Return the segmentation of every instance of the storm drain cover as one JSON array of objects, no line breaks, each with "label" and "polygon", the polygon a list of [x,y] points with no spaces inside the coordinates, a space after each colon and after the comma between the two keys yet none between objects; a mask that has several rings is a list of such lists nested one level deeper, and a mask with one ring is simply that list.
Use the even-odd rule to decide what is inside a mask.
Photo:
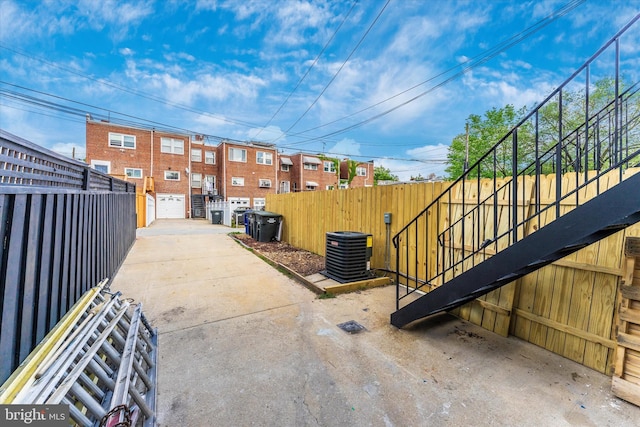
[{"label": "storm drain cover", "polygon": [[353,320],[351,320],[337,325],[339,328],[351,334],[355,334],[365,330],[365,327]]}]

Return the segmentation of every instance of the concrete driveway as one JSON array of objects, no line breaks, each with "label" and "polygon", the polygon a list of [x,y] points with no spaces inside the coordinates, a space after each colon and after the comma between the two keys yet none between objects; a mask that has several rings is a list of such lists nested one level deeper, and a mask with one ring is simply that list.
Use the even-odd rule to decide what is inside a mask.
[{"label": "concrete driveway", "polygon": [[[409,330],[399,330],[389,324],[389,315],[394,309],[394,287],[378,288],[328,299],[318,299],[313,293],[274,269],[227,236],[231,229],[201,220],[157,220],[151,227],[139,230],[137,241],[114,280],[112,288],[142,303],[147,318],[159,329],[158,420],[159,426],[485,426],[638,426],[640,409],[611,395],[609,377],[515,338],[504,338],[448,315]],[[353,319],[367,329],[357,334],[348,334],[336,326]]]}]

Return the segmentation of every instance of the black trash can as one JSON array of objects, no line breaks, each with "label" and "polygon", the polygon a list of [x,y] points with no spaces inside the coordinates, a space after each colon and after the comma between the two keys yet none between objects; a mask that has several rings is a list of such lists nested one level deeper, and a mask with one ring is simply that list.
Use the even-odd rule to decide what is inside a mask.
[{"label": "black trash can", "polygon": [[256,233],[255,239],[261,242],[269,242],[276,239],[282,218],[282,215],[276,213],[264,211],[256,211],[254,213]]},{"label": "black trash can", "polygon": [[211,210],[211,223],[214,224],[222,224],[223,222],[223,212],[225,211],[219,210]]}]

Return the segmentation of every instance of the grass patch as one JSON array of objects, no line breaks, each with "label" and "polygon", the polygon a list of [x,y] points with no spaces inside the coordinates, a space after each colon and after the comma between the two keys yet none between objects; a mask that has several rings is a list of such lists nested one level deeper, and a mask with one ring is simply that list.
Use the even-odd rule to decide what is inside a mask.
[{"label": "grass patch", "polygon": [[336,295],[330,292],[325,292],[321,294],[316,298],[321,299],[329,299],[336,298]]}]

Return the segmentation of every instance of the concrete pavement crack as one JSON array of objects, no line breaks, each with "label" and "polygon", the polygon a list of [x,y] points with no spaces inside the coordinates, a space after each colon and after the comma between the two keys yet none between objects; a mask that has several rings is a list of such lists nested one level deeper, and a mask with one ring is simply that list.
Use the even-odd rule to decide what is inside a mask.
[{"label": "concrete pavement crack", "polygon": [[208,321],[203,322],[196,325],[187,326],[182,328],[171,330],[165,331],[159,330],[159,335],[164,335],[196,328],[224,321],[248,316],[289,307],[295,306],[301,303],[293,303],[275,307],[273,307],[248,313],[244,313],[239,315]]}]

